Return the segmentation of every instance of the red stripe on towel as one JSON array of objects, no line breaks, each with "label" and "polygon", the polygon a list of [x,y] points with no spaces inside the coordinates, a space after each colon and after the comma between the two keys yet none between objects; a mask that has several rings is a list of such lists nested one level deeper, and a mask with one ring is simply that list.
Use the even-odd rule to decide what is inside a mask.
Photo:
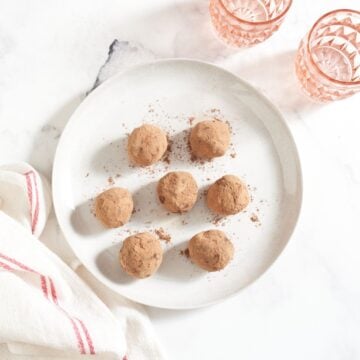
[{"label": "red stripe on towel", "polygon": [[46,280],[45,276],[41,275],[40,278],[41,282],[41,286],[43,293],[46,298],[48,298],[48,293],[47,289]]},{"label": "red stripe on towel", "polygon": [[60,310],[64,313],[71,323],[75,333],[77,339],[77,343],[79,350],[81,354],[86,354],[84,343],[82,338],[78,327],[74,319],[67,313],[65,309],[64,309],[59,305],[58,300],[56,289],[53,280],[49,277],[48,277],[50,285],[50,291],[54,304],[56,304]]},{"label": "red stripe on towel", "polygon": [[93,343],[88,330],[84,323],[79,319],[76,320],[79,322],[82,329],[84,333],[89,347],[90,353],[91,354],[95,354],[95,350],[93,344]]},{"label": "red stripe on towel", "polygon": [[80,352],[80,354],[86,354],[86,353],[83,341],[81,337],[79,329],[76,324],[73,318],[72,318],[60,307],[59,307],[64,313],[67,316],[71,323],[75,334],[77,339],[77,345]]},{"label": "red stripe on towel", "polygon": [[6,264],[2,262],[0,262],[0,267],[1,267],[6,270],[9,271],[13,271],[15,270]]},{"label": "red stripe on towel", "polygon": [[27,173],[25,174],[24,174],[26,179],[27,191],[29,201],[30,209],[31,229],[32,228],[33,216],[33,210],[32,212],[33,204],[33,195],[31,181],[30,177]]},{"label": "red stripe on towel", "polygon": [[[84,323],[80,320],[76,318],[71,317],[67,312],[67,311],[60,306],[55,286],[53,280],[48,276],[50,287],[51,300],[48,296],[48,291],[46,283],[46,277],[42,274],[15,259],[0,253],[0,258],[1,258],[17,266],[22,270],[36,274],[40,276],[40,283],[42,290],[44,294],[48,300],[53,302],[57,307],[69,320],[71,324],[75,334],[77,341],[77,345],[81,354],[86,354],[84,343],[82,338],[78,327],[75,321],[76,319],[79,323],[85,335],[87,342],[89,346],[90,354],[95,354],[95,351],[90,334]],[[17,270],[4,263],[0,261],[0,266],[6,270],[11,271]]]},{"label": "red stripe on towel", "polygon": [[21,263],[15,259],[7,256],[3,254],[0,253],[0,258],[4,258],[2,259],[9,261],[11,263],[16,265],[22,269],[26,271],[31,272],[39,275],[42,275],[33,269]]},{"label": "red stripe on towel", "polygon": [[40,208],[39,199],[39,192],[37,182],[36,175],[33,171],[32,173],[34,182],[35,189],[36,203],[35,209],[32,226],[32,232],[34,233],[38,222],[39,212],[39,206]]},{"label": "red stripe on towel", "polygon": [[[39,193],[36,176],[35,172],[31,170],[31,171],[28,172],[24,174],[26,178],[28,196],[31,209],[30,211],[31,217],[31,223],[32,233],[34,233],[38,222],[39,212]],[[35,190],[35,208],[33,213],[33,197],[34,191],[32,190]]]}]

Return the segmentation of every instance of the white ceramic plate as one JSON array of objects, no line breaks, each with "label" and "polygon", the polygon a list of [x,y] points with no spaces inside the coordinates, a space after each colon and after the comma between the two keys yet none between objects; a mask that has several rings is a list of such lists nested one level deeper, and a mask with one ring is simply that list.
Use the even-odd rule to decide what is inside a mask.
[{"label": "white ceramic plate", "polygon": [[[256,90],[234,75],[213,65],[189,60],[166,60],[135,67],[110,79],[88,96],[72,116],[61,138],[56,155],[53,177],[53,189],[55,208],[60,225],[70,245],[84,265],[102,282],[118,293],[138,302],[164,308],[194,308],[217,302],[237,292],[258,278],[280,254],[292,234],[300,211],[302,191],[301,172],[296,146],[282,117],[275,107]],[[186,170],[193,174],[202,190],[224,174],[236,174],[248,183],[253,200],[245,212],[218,222],[207,208],[202,195],[191,213],[182,215],[168,214],[158,201],[156,195],[156,181],[169,170]],[[155,230],[161,227],[172,236],[172,242],[164,245],[165,253],[163,263],[155,275],[144,280],[134,280],[124,273],[118,263],[118,253],[123,239],[133,232]],[[225,156],[203,164],[191,162],[185,137],[191,123],[206,117],[216,117],[228,120],[232,129],[232,146]],[[222,272],[208,273],[196,267],[180,251],[186,248],[187,242],[196,232],[217,227],[225,231],[235,244],[234,260]],[[156,124],[166,130],[173,141],[170,163],[162,162],[148,168],[137,168],[129,166],[126,149],[127,133],[144,122]],[[132,191],[137,211],[123,228],[106,230],[91,213],[91,199],[105,189],[113,183]]]}]

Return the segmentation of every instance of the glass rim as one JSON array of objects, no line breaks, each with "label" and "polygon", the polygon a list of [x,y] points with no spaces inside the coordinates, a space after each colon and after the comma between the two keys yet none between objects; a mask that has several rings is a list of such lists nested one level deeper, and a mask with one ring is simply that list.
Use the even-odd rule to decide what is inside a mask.
[{"label": "glass rim", "polygon": [[309,54],[309,57],[312,64],[320,74],[328,80],[334,83],[341,85],[348,85],[353,86],[360,85],[360,80],[356,81],[344,81],[335,79],[331,77],[322,71],[314,59],[310,49],[310,39],[315,29],[320,22],[327,17],[336,13],[343,12],[348,12],[356,14],[360,16],[360,11],[355,10],[351,9],[338,9],[327,12],[323,15],[314,23],[306,37],[307,42],[306,47]]},{"label": "glass rim", "polygon": [[237,16],[230,12],[225,5],[224,6],[223,0],[219,0],[220,3],[223,8],[229,16],[241,22],[251,25],[263,25],[272,23],[284,17],[290,8],[293,0],[289,0],[289,1],[286,7],[280,14],[273,18],[268,20],[262,21],[250,21],[243,18]]}]

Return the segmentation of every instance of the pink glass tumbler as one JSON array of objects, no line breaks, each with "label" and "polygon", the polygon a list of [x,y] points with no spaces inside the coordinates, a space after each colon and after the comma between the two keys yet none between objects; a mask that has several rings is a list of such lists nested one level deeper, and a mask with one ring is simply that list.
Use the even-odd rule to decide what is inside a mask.
[{"label": "pink glass tumbler", "polygon": [[272,35],[280,26],[293,1],[291,0],[210,0],[209,8],[212,22],[219,36],[227,43],[233,46],[240,47],[248,47],[264,41]]},{"label": "pink glass tumbler", "polygon": [[302,88],[307,96],[318,102],[327,102],[348,97],[360,91],[360,11],[342,9],[330,12],[322,16],[313,26],[309,32],[301,42],[297,53],[295,63],[296,73]]}]

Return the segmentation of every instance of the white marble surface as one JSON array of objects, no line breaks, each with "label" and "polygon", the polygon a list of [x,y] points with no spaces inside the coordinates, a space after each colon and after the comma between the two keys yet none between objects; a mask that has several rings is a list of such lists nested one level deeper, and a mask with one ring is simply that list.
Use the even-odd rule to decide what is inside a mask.
[{"label": "white marble surface", "polygon": [[[353,360],[360,358],[360,220],[360,116],[360,95],[324,106],[312,104],[300,93],[293,71],[294,52],[300,39],[319,15],[334,8],[345,7],[359,9],[359,0],[330,0],[324,1],[296,0],[281,30],[268,41],[253,48],[239,51],[227,48],[213,36],[207,12],[207,1],[140,0],[136,1],[99,0],[57,1],[0,0],[0,163],[26,159],[50,177],[54,153],[59,136],[70,115],[93,85],[100,68],[106,60],[109,46],[115,39],[136,41],[149,51],[163,57],[190,57],[215,62],[234,72],[260,89],[281,109],[295,137],[303,164],[305,192],[303,210],[297,230],[285,251],[276,263],[260,280],[230,300],[206,309],[180,312],[149,309],[149,313],[171,360],[190,359],[234,359]],[[43,240],[55,251],[63,251],[66,245],[52,215]]]}]

